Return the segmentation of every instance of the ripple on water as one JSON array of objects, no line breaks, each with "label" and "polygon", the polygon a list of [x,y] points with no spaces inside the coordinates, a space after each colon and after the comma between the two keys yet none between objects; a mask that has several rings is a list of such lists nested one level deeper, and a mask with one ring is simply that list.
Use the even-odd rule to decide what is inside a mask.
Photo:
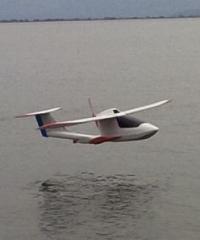
[{"label": "ripple on water", "polygon": [[73,239],[123,239],[131,239],[136,232],[137,223],[142,216],[147,213],[151,203],[152,198],[154,197],[157,186],[154,184],[138,182],[134,175],[121,175],[121,174],[109,176],[96,176],[96,174],[84,172],[79,175],[73,176],[66,175],[58,176],[47,180],[41,183],[39,196],[40,224],[41,231],[50,236],[56,236],[61,235]]}]

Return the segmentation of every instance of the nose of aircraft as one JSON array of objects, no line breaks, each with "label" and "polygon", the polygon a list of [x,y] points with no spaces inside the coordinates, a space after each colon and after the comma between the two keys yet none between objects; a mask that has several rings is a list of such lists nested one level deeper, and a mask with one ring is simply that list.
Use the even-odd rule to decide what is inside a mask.
[{"label": "nose of aircraft", "polygon": [[145,129],[144,128],[145,132],[145,137],[144,135],[143,139],[149,138],[154,135],[159,131],[159,128],[149,123],[145,123],[144,125],[143,123],[143,126]]},{"label": "nose of aircraft", "polygon": [[159,128],[151,124],[149,124],[149,130],[155,132],[156,134],[159,130]]},{"label": "nose of aircraft", "polygon": [[159,128],[151,124],[149,124],[148,128],[148,132],[147,133],[148,137],[150,137],[156,134],[159,130]]}]

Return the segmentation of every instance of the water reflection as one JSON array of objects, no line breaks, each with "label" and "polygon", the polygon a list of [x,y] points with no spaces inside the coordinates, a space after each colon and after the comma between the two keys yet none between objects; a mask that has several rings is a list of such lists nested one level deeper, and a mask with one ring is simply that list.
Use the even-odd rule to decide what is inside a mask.
[{"label": "water reflection", "polygon": [[103,239],[131,239],[136,233],[136,227],[139,219],[146,214],[150,208],[151,201],[155,193],[157,186],[152,184],[144,183],[138,183],[134,175],[95,176],[93,173],[82,173],[77,176],[57,176],[42,183],[40,187],[40,199],[39,203],[40,217],[40,225],[41,231],[51,238],[68,239]]}]

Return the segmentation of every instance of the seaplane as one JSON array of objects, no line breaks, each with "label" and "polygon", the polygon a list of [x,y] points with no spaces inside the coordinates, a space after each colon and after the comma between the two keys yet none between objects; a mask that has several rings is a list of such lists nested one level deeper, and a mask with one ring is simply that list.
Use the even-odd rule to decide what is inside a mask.
[{"label": "seaplane", "polygon": [[[64,139],[68,139],[73,141],[73,143],[92,144],[101,144],[107,142],[122,142],[142,140],[150,138],[154,135],[159,131],[158,127],[152,124],[136,118],[130,115],[143,111],[150,109],[155,108],[170,102],[170,100],[164,100],[150,104],[145,106],[139,107],[124,111],[121,111],[116,108],[111,108],[103,111],[97,114],[96,115],[90,99],[88,99],[90,109],[92,113],[92,117],[73,120],[63,121],[55,121],[51,114],[56,111],[62,109],[59,107],[41,111],[28,113],[21,115],[15,116],[18,118],[31,117],[35,117],[38,127],[42,136],[47,138],[48,137]],[[89,123],[94,122],[100,133],[95,135],[85,134],[69,131],[69,127],[81,124]]]}]

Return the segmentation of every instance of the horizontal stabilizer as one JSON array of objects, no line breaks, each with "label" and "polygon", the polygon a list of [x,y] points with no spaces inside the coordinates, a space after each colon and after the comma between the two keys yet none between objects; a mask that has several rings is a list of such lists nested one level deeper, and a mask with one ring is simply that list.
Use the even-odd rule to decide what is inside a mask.
[{"label": "horizontal stabilizer", "polygon": [[35,116],[40,115],[42,115],[56,111],[61,109],[61,107],[58,107],[54,108],[41,111],[28,113],[21,115],[16,116],[16,118],[22,118]]},{"label": "horizontal stabilizer", "polygon": [[45,129],[41,129],[42,126],[46,124],[49,124],[55,122],[54,118],[51,115],[51,113],[60,109],[60,107],[56,107],[58,108],[53,108],[41,111],[34,112],[28,113],[21,115],[15,117],[18,118],[22,118],[31,117],[35,117],[36,120],[39,128],[40,128],[41,135],[44,137],[48,137],[48,131]]}]

